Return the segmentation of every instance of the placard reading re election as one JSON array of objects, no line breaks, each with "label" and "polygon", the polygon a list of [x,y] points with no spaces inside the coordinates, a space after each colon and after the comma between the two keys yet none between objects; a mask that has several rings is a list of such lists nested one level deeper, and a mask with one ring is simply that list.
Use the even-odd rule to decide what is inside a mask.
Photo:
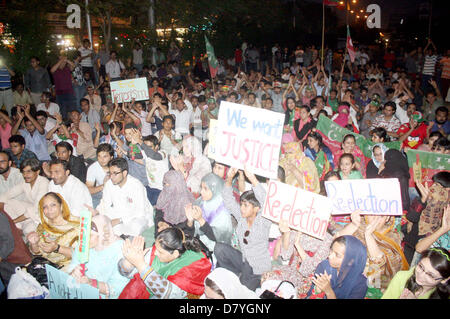
[{"label": "placard reading re election", "polygon": [[277,175],[279,156],[285,114],[283,114],[259,108],[256,108],[234,103],[223,101],[220,105],[218,120],[218,125],[215,146],[215,159],[219,162],[241,169],[247,168],[254,173],[266,177],[275,179]]},{"label": "placard reading re election", "polygon": [[325,186],[328,198],[332,200],[333,204],[333,215],[339,215],[350,214],[355,210],[361,210],[363,214],[386,215],[402,215],[402,201],[399,181],[395,178],[387,179],[362,179],[348,180],[326,181]]}]

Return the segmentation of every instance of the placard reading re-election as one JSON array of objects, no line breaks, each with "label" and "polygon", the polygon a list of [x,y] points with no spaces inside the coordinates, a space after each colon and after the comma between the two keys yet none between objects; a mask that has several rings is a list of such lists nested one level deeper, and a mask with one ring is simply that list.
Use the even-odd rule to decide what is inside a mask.
[{"label": "placard reading re-election", "polygon": [[322,240],[327,230],[332,208],[332,201],[327,197],[276,181],[271,180],[268,185],[267,195],[264,203],[262,216],[275,222],[282,220],[287,220],[289,227]]},{"label": "placard reading re-election", "polygon": [[117,103],[130,102],[134,99],[135,101],[148,100],[149,98],[149,94],[147,82],[147,79],[143,77],[143,78],[132,79],[128,80],[114,81],[110,83],[111,93],[113,103]]},{"label": "placard reading re-election", "polygon": [[284,120],[284,114],[224,101],[220,105],[218,120],[218,127],[216,137],[216,148],[215,159],[219,162],[226,164],[239,169],[243,169],[246,167],[252,172],[261,176],[272,178],[276,178],[278,166],[279,156]]},{"label": "placard reading re-election", "polygon": [[358,209],[362,211],[362,214],[385,215],[402,215],[402,201],[399,181],[394,177],[389,179],[362,179],[348,180],[326,181],[325,186],[328,198],[332,199],[333,205],[333,215],[340,215],[349,214]]}]

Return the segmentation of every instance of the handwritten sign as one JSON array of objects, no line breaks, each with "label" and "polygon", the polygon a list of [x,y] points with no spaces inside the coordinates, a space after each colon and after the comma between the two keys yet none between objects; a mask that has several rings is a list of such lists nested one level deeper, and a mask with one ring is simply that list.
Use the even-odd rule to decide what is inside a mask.
[{"label": "handwritten sign", "polygon": [[135,79],[126,80],[118,81],[114,81],[110,83],[111,93],[113,103],[131,102],[133,98],[135,101],[148,100],[149,96],[148,87],[146,78],[139,78]]},{"label": "handwritten sign", "polygon": [[89,247],[91,227],[92,214],[89,210],[85,210],[80,212],[80,230],[79,235],[78,256],[78,261],[82,264],[87,263],[89,259]]},{"label": "handwritten sign", "polygon": [[275,222],[282,220],[287,220],[289,227],[322,240],[325,235],[332,210],[332,201],[324,196],[311,192],[286,184],[276,181],[271,180],[268,185],[268,189],[262,216]]},{"label": "handwritten sign", "polygon": [[216,150],[215,159],[220,162],[240,169],[247,168],[254,173],[264,177],[273,178],[277,178],[277,173],[282,134],[284,121],[284,114],[279,113],[229,102],[223,101],[220,106],[216,139]]},{"label": "handwritten sign", "polygon": [[51,266],[47,264],[46,266],[46,270],[48,281],[50,295],[50,299],[99,299],[99,291],[98,289],[86,284],[80,284],[76,282],[74,278],[66,273]]},{"label": "handwritten sign", "polygon": [[325,186],[328,198],[332,199],[333,205],[333,215],[339,215],[350,214],[355,210],[360,209],[363,214],[386,215],[402,215],[402,201],[399,181],[394,177],[389,179],[366,179],[348,180],[326,181]]},{"label": "handwritten sign", "polygon": [[209,128],[208,147],[208,157],[214,160],[215,160],[216,152],[216,138],[218,126],[218,120],[212,119],[210,119]]}]

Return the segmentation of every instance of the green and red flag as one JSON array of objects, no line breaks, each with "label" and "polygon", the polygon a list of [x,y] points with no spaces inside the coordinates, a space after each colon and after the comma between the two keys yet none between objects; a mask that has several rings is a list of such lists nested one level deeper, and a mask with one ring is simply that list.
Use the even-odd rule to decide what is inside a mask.
[{"label": "green and red flag", "polygon": [[350,34],[349,26],[347,24],[347,42],[346,44],[350,59],[352,63],[354,62],[355,58],[355,49],[354,49]]},{"label": "green and red flag", "polygon": [[410,173],[411,177],[410,182],[410,187],[415,187],[414,176],[423,183],[428,182],[430,186],[433,182],[432,179],[433,175],[441,171],[450,171],[450,154],[445,154],[435,153],[410,149],[406,151],[408,161],[408,165],[410,169]]},{"label": "green and red flag", "polygon": [[211,78],[214,78],[216,75],[218,71],[219,64],[214,52],[214,48],[213,47],[206,36],[205,34],[205,38],[206,48],[207,54]]}]

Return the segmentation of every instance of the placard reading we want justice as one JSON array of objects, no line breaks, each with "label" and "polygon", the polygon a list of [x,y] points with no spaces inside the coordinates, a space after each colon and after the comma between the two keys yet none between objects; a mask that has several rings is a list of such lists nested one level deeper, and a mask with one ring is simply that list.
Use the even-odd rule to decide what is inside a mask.
[{"label": "placard reading we want justice", "polygon": [[147,79],[143,77],[143,78],[132,79],[128,80],[114,81],[110,83],[111,93],[113,103],[117,103],[130,102],[134,99],[135,101],[148,100],[149,98],[149,94],[147,82]]},{"label": "placard reading we want justice", "polygon": [[224,101],[220,105],[215,142],[215,152],[214,157],[216,161],[240,169],[246,168],[255,174],[266,177],[277,179],[277,174],[279,157],[284,120],[285,115],[283,114],[259,108],[252,107]]},{"label": "placard reading we want justice", "polygon": [[327,230],[333,204],[331,200],[327,197],[276,181],[271,180],[268,185],[267,195],[264,203],[262,216],[275,222],[282,220],[287,220],[289,227],[322,240]]},{"label": "placard reading we want justice", "polygon": [[333,202],[333,215],[341,215],[350,214],[355,210],[361,210],[362,214],[385,215],[402,215],[402,201],[399,181],[395,178],[387,179],[362,179],[348,180],[326,181],[325,185],[327,196]]}]

